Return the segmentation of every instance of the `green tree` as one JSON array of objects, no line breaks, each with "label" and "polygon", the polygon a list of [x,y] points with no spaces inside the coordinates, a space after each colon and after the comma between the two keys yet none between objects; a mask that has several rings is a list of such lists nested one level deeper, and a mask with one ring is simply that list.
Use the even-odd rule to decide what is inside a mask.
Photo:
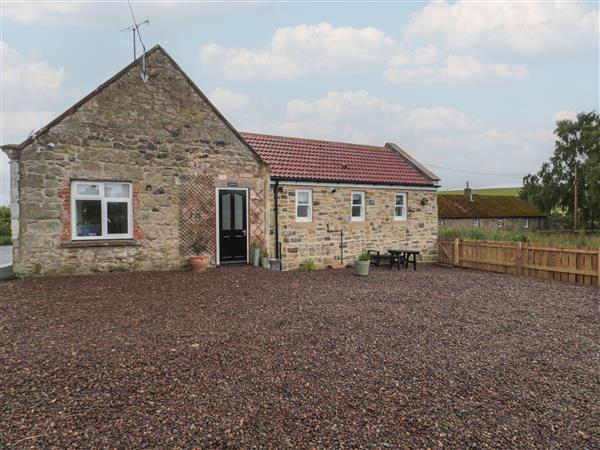
[{"label": "green tree", "polygon": [[577,168],[578,210],[579,228],[597,229],[600,225],[600,115],[595,111],[587,113],[579,113],[576,121],[568,120],[557,121],[554,132],[556,137],[554,154],[541,168],[537,174],[529,174],[524,179],[520,196],[547,214],[557,216],[572,226],[574,222],[574,204],[575,172]]},{"label": "green tree", "polygon": [[10,209],[7,207],[0,207],[0,245],[5,245],[10,244],[11,229],[10,224]]}]

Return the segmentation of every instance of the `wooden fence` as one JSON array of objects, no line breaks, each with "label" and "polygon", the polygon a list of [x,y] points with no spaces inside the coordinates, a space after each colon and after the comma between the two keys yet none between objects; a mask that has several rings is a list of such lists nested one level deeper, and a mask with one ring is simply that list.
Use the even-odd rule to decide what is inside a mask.
[{"label": "wooden fence", "polygon": [[454,239],[454,240],[438,240],[438,254],[439,262],[461,267],[553,280],[576,284],[596,286],[600,287],[600,250],[546,246],[517,242],[487,241]]}]

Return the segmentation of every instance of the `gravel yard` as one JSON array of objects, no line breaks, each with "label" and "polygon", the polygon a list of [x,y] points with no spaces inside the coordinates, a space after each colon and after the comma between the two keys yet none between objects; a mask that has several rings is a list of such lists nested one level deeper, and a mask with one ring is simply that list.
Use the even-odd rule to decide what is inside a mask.
[{"label": "gravel yard", "polygon": [[514,447],[598,448],[600,444],[600,289],[443,267],[420,267],[418,271],[377,269],[365,280],[345,270],[304,273],[277,273],[249,267],[235,267],[195,274],[188,272],[135,273],[39,278],[0,283],[0,448],[98,447],[127,448],[297,447],[301,448],[382,447]]}]

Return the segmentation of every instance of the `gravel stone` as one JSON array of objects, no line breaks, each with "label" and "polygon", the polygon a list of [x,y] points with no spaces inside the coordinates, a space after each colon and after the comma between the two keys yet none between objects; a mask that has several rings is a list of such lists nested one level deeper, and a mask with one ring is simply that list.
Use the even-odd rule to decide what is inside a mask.
[{"label": "gravel stone", "polygon": [[356,277],[350,269],[313,272],[275,272],[246,266],[214,269],[200,275],[189,272],[148,272],[36,278],[0,283],[0,448],[440,448],[600,448],[600,293],[599,289],[469,270],[421,266],[417,272],[374,267],[369,277]]}]

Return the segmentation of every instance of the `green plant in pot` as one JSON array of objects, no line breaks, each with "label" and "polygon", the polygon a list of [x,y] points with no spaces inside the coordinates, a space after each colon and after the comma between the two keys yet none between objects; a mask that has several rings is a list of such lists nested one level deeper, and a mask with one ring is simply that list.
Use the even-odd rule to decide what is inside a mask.
[{"label": "green plant in pot", "polygon": [[263,248],[261,252],[261,264],[263,268],[269,268],[270,264],[269,263],[269,253],[267,248]]},{"label": "green plant in pot", "polygon": [[355,264],[355,274],[362,276],[368,276],[370,263],[370,257],[369,253],[365,252],[360,254]]},{"label": "green plant in pot", "polygon": [[253,242],[251,246],[252,264],[257,267],[260,265],[260,256],[261,258],[260,251],[260,247],[258,243],[257,242]]},{"label": "green plant in pot", "polygon": [[209,256],[207,253],[207,247],[205,243],[201,241],[197,241],[192,245],[192,249],[195,254],[189,257],[189,262],[191,267],[195,272],[199,273],[203,272],[207,269],[209,262]]}]

